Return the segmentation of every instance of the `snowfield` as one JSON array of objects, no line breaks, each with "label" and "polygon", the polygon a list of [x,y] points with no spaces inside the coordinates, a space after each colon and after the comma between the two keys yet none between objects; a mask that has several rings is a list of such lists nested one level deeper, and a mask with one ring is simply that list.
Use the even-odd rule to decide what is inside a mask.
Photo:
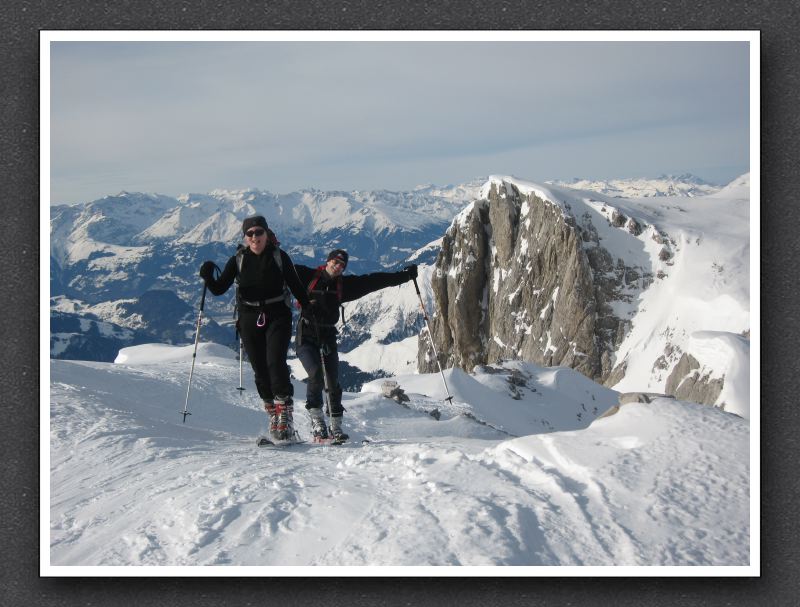
[{"label": "snowfield", "polygon": [[[181,423],[193,349],[152,344],[123,349],[115,364],[50,360],[50,403],[43,422],[43,498],[42,525],[42,573],[53,575],[472,575],[653,574],[673,571],[685,575],[740,575],[758,562],[756,541],[751,538],[749,420],[718,409],[668,399],[622,405],[614,415],[599,417],[618,403],[618,394],[566,368],[549,369],[519,362],[477,369],[474,374],[445,370],[453,404],[446,403],[441,375],[405,375],[394,378],[410,399],[401,403],[381,395],[381,379],[366,385],[360,394],[344,394],[345,426],[352,440],[341,447],[302,444],[282,449],[258,449],[254,443],[267,421],[247,368],[243,394],[238,391],[239,368],[233,351],[213,344],[200,344],[185,423]],[[303,407],[304,383],[295,379],[296,425],[303,438],[311,435]]]}]

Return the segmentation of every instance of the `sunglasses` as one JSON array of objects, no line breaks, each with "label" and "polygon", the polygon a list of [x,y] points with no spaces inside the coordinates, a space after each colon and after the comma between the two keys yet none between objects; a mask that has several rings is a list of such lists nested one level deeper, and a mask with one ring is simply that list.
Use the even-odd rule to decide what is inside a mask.
[{"label": "sunglasses", "polygon": [[341,260],[342,259],[335,258],[330,260],[336,266],[346,267],[346,263]]},{"label": "sunglasses", "polygon": [[248,237],[251,238],[259,237],[265,234],[265,230],[261,229],[255,229],[253,230],[248,231],[244,234]]}]

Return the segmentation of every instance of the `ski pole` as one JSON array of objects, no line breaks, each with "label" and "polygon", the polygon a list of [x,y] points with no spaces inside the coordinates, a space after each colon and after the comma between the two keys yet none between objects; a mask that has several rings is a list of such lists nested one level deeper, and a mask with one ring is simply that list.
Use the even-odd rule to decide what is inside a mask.
[{"label": "ski pole", "polygon": [[453,397],[450,395],[435,346],[430,327],[428,317],[417,281],[415,276],[413,280],[415,288],[419,301],[426,327],[429,339],[439,371],[448,397],[443,400],[448,401],[452,404]]},{"label": "ski pole", "polygon": [[186,416],[192,414],[188,412],[188,405],[192,379],[195,363],[201,324],[204,305],[207,289],[207,285],[204,283],[199,312],[197,320],[196,333],[191,367],[186,397],[185,406],[183,412],[183,422],[185,424]]},{"label": "ski pole", "polygon": [[314,318],[313,322],[317,339],[319,345],[320,357],[322,368],[324,386],[326,405],[326,410],[328,421],[328,427],[330,428],[331,424],[332,412],[330,390],[330,382],[326,365],[324,346],[317,321]]},{"label": "ski pole", "polygon": [[243,346],[241,338],[239,340],[239,386],[237,389],[240,393],[246,389],[243,386]]},{"label": "ski pole", "polygon": [[241,394],[245,389],[243,386],[243,342],[239,328],[239,321],[238,312],[239,308],[238,295],[238,284],[237,287],[237,302],[234,308],[234,316],[235,338],[238,342],[239,346],[239,386],[237,389]]},{"label": "ski pole", "polygon": [[238,339],[239,345],[239,386],[237,389],[241,394],[245,389],[243,386],[243,342],[240,334],[238,328],[238,322],[237,320],[236,330],[236,334]]}]

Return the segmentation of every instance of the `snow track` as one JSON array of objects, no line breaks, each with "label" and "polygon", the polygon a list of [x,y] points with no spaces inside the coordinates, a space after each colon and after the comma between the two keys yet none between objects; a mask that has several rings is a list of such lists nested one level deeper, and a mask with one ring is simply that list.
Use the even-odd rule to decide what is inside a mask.
[{"label": "snow track", "polygon": [[[50,565],[374,566],[701,565],[747,565],[749,557],[748,421],[707,407],[667,401],[623,407],[617,414],[579,430],[527,435],[514,439],[462,415],[444,413],[439,422],[424,412],[437,402],[436,395],[419,396],[408,409],[375,393],[345,394],[346,426],[353,442],[340,446],[301,444],[285,449],[258,450],[253,439],[267,427],[251,382],[243,396],[237,392],[237,362],[206,349],[198,359],[187,421],[181,424],[188,361],[129,366],[52,360],[50,424]],[[456,399],[479,418],[509,429],[522,404],[471,402],[461,394]],[[301,435],[309,437],[309,424],[299,404],[295,421]],[[303,402],[303,383],[295,382],[297,402]]]}]

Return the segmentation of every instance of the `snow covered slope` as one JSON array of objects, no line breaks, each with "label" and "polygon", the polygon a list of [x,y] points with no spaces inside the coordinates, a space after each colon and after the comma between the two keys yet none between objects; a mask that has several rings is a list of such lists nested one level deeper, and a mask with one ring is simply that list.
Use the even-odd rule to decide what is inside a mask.
[{"label": "snow covered slope", "polygon": [[[620,212],[640,218],[650,226],[641,239],[650,258],[656,279],[638,298],[630,329],[616,352],[616,364],[626,366],[625,377],[613,386],[618,390],[664,391],[681,358],[686,355],[708,363],[708,377],[726,378],[723,390],[715,402],[740,415],[749,416],[749,377],[750,371],[749,340],[752,327],[750,299],[751,272],[749,175],[745,175],[713,195],[686,200],[677,198],[639,199],[616,202]],[[704,342],[708,336],[711,331],[727,343],[740,344],[729,349],[727,355],[709,356]]]},{"label": "snow covered slope", "polygon": [[[612,198],[598,193],[538,184],[506,176],[490,176],[480,197],[487,200],[490,189],[510,184],[522,194],[535,196],[564,216],[565,224],[577,226],[587,257],[601,249],[608,259],[607,272],[594,268],[594,279],[614,280],[618,283],[611,292],[604,294],[619,324],[607,383],[619,391],[665,392],[668,385],[689,387],[704,384],[710,396],[708,402],[745,416],[749,415],[749,343],[751,328],[750,297],[750,175],[744,175],[712,195],[691,198],[679,197]],[[527,241],[517,243],[520,259],[536,258]],[[490,349],[496,337],[507,343],[515,343],[511,335],[488,335],[485,341]],[[457,227],[471,215],[469,206],[451,224]],[[515,274],[507,287],[512,290],[526,278]],[[709,349],[725,343],[724,353],[712,356]],[[512,348],[498,353],[505,358],[518,358]],[[447,269],[457,277],[465,274],[461,266]],[[523,325],[515,332],[530,334],[530,325]],[[715,344],[705,344],[712,331]],[[526,215],[527,201],[520,214]],[[509,316],[505,308],[499,314]],[[490,352],[490,361],[498,357]]]},{"label": "snow covered slope", "polygon": [[[256,449],[254,436],[267,427],[250,377],[243,395],[238,392],[238,367],[232,350],[202,343],[197,358],[186,424],[181,422],[193,347],[142,345],[122,350],[116,364],[55,360],[50,361],[50,423],[43,419],[46,450],[42,492],[50,536],[42,555],[46,572],[74,566],[257,566],[255,574],[276,575],[272,566],[315,566],[300,570],[307,576],[335,572],[318,566],[497,566],[501,576],[508,566],[625,565],[748,566],[750,562],[748,420],[714,409],[666,399],[623,406],[615,416],[596,418],[617,399],[617,394],[565,368],[548,369],[525,363],[480,368],[476,374],[445,372],[455,402],[446,404],[440,375],[412,375],[396,378],[410,399],[404,406],[379,394],[380,382],[369,383],[360,394],[345,393],[346,424],[353,441],[339,448],[302,444],[282,451]],[[310,426],[301,409],[297,416],[298,431],[307,438]],[[304,399],[304,383],[297,381],[296,399]],[[91,570],[115,575],[125,570]],[[188,576],[200,570],[178,569]]]}]

